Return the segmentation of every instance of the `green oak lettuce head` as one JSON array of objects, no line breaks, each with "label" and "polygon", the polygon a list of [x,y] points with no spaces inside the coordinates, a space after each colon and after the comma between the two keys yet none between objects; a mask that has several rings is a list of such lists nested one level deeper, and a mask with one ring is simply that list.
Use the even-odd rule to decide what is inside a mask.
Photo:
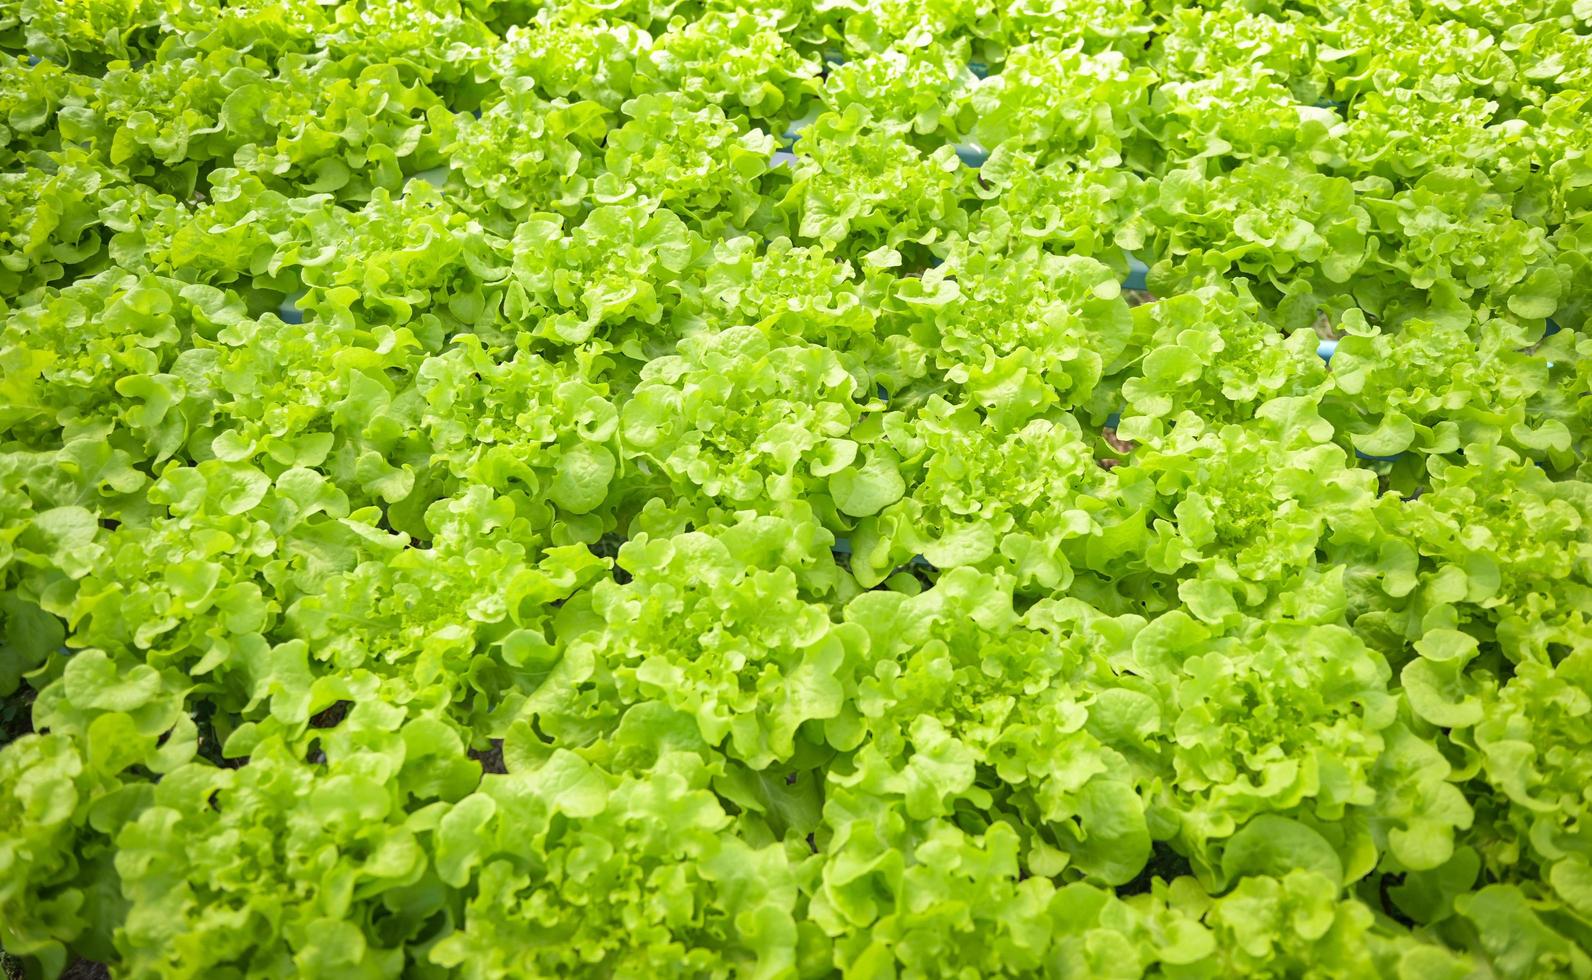
[{"label": "green oak lettuce head", "polygon": [[636,59],[653,43],[649,31],[625,21],[582,16],[576,8],[562,5],[539,9],[531,21],[508,27],[494,53],[494,66],[499,77],[528,79],[543,97],[593,101],[612,111],[631,95]]},{"label": "green oak lettuce head", "polygon": [[673,210],[638,200],[598,207],[577,222],[549,213],[533,214],[518,225],[512,238],[512,271],[503,291],[503,314],[512,322],[524,322],[531,333],[553,345],[580,345],[598,334],[631,358],[643,360],[662,352],[669,338],[664,319],[684,273],[703,247],[703,239]]},{"label": "green oak lettuce head", "polygon": [[1082,166],[1067,160],[1045,162],[1041,153],[1006,144],[996,149],[980,169],[980,196],[988,201],[982,212],[981,228],[970,231],[969,240],[988,247],[1020,250],[1025,242],[1037,243],[1058,254],[1087,255],[1118,268],[1119,250],[1141,247],[1146,230],[1140,213],[1149,192],[1149,185],[1132,172],[1103,167]]},{"label": "green oak lettuce head", "polygon": [[1364,310],[1389,320],[1420,314],[1423,304],[1445,318],[1465,319],[1469,304],[1529,321],[1553,316],[1565,291],[1565,279],[1556,262],[1556,251],[1544,226],[1515,216],[1510,197],[1493,190],[1468,166],[1431,169],[1405,191],[1386,179],[1370,178],[1361,185],[1360,203],[1369,215],[1377,243],[1368,256],[1365,281],[1355,284],[1354,293]]},{"label": "green oak lettuce head", "polygon": [[799,117],[817,97],[818,66],[814,58],[804,55],[777,26],[769,23],[766,12],[727,9],[709,11],[696,20],[679,20],[657,38],[637,62],[632,86],[637,95],[663,93],[683,98],[693,105],[717,105],[730,117],[744,116],[756,121],[766,129]]},{"label": "green oak lettuce head", "polygon": [[1149,90],[1156,77],[1153,69],[1132,63],[1121,51],[1086,52],[1081,44],[1070,44],[1059,38],[1046,38],[1011,49],[999,74],[990,76],[973,89],[969,99],[979,119],[970,135],[988,149],[1009,141],[1057,157],[1080,157],[1092,163],[1110,166],[1120,161],[1124,142],[1149,111]]},{"label": "green oak lettuce head", "polygon": [[1102,378],[1125,352],[1131,332],[1131,315],[1115,273],[1100,261],[1076,255],[1055,255],[1029,243],[1006,248],[994,239],[955,248],[944,263],[900,284],[893,298],[896,320],[935,371],[919,387],[935,390],[954,386],[992,418],[1005,425],[1037,415],[1052,407],[1073,408],[1087,402]]},{"label": "green oak lettuce head", "polygon": [[937,134],[954,141],[967,128],[962,117],[970,115],[962,106],[966,93],[977,80],[957,51],[938,46],[924,48],[897,46],[833,67],[824,85],[828,107],[840,111],[853,104],[866,107],[873,115],[897,127],[921,135]]},{"label": "green oak lettuce head", "polygon": [[956,407],[935,395],[910,423],[895,416],[886,421],[887,436],[904,458],[900,469],[913,488],[900,502],[889,503],[876,515],[866,516],[856,530],[852,569],[865,584],[872,584],[916,553],[938,568],[971,567],[1008,570],[1021,590],[1044,592],[1067,587],[1072,575],[1071,562],[1082,559],[1083,543],[1101,523],[1111,476],[1097,464],[1091,447],[1070,417],[1036,418],[1011,429],[983,417],[971,406]]},{"label": "green oak lettuce head", "polygon": [[1317,337],[1307,330],[1286,335],[1264,319],[1264,312],[1246,289],[1211,285],[1134,308],[1135,339],[1146,352],[1121,383],[1122,409],[1117,435],[1124,440],[1158,445],[1191,427],[1237,423],[1252,419],[1259,408],[1274,399],[1309,396],[1327,377],[1317,353]]},{"label": "green oak lettuce head", "polygon": [[1432,488],[1398,507],[1387,497],[1374,513],[1388,532],[1379,567],[1380,588],[1391,601],[1376,619],[1412,642],[1430,628],[1470,626],[1495,634],[1499,651],[1511,662],[1552,659],[1556,649],[1577,648],[1585,642],[1592,553],[1589,517],[1592,507],[1581,483],[1554,481],[1538,466],[1505,447],[1471,444],[1460,463],[1436,457],[1427,463]]},{"label": "green oak lettuce head", "polygon": [[948,143],[931,150],[920,149],[901,130],[860,103],[850,103],[841,111],[825,112],[801,132],[789,184],[777,203],[796,234],[847,255],[861,254],[883,245],[929,244],[966,227],[966,214],[959,204],[969,196],[974,179]]},{"label": "green oak lettuce head", "polygon": [[[619,706],[658,702],[694,718],[702,740],[756,770],[793,758],[799,738],[854,745],[855,714],[845,702],[845,680],[860,658],[867,637],[859,627],[833,624],[824,606],[809,600],[810,590],[834,575],[833,560],[817,546],[823,532],[766,516],[749,520],[714,535],[695,531],[656,540],[643,535],[622,546],[616,564],[632,577],[627,583],[601,582],[591,591],[591,632],[573,638],[564,657],[586,662]],[[780,563],[786,555],[807,567],[799,573]]]},{"label": "green oak lettuce head", "polygon": [[[1308,397],[1277,398],[1259,407],[1255,421],[1208,427],[1191,411],[1176,419],[1169,435],[1160,444],[1140,448],[1114,470],[1119,488],[1116,510],[1129,516],[1103,539],[1095,557],[1095,569],[1120,575],[1138,568],[1173,580],[1156,588],[1171,586],[1200,620],[1217,623],[1244,609],[1264,608],[1271,601],[1293,602],[1302,583],[1314,575],[1318,550],[1371,546],[1382,533],[1369,511],[1376,498],[1376,475],[1351,463],[1343,449],[1326,440],[1332,432]],[[1106,548],[1106,542],[1129,553],[1114,557]]]},{"label": "green oak lettuce head", "polygon": [[430,823],[437,877],[451,887],[469,890],[461,925],[429,949],[428,962],[471,977],[602,969],[639,977],[678,969],[771,978],[789,975],[798,947],[796,861],[777,844],[752,847],[733,833],[734,820],[711,786],[715,767],[700,752],[667,748],[642,772],[610,771],[568,750],[556,750],[533,767],[484,780],[480,790],[453,805]]},{"label": "green oak lettuce head", "polygon": [[775,142],[771,134],[755,129],[744,131],[716,105],[697,107],[673,94],[648,94],[626,101],[620,109],[629,120],[606,134],[605,172],[592,184],[591,197],[604,204],[640,201],[667,207],[699,227],[716,215],[733,226],[745,224],[761,204],[757,180],[766,171]]},{"label": "green oak lettuce head", "polygon": [[[1150,836],[1127,759],[1105,743],[1125,733],[1117,713],[1126,697],[1100,696],[1117,685],[1112,670],[1085,639],[1062,630],[1062,617],[1022,620],[1011,606],[1011,580],[961,568],[946,573],[934,588],[912,597],[889,591],[864,593],[847,604],[846,619],[869,630],[871,661],[856,679],[855,703],[869,737],[847,765],[832,772],[831,783],[899,810],[909,822],[955,813],[961,802],[1011,815],[1034,832],[1023,839],[1027,862],[1037,870],[1118,885],[1137,876],[1149,854]],[[1090,623],[1108,634],[1133,629],[1133,620]]]},{"label": "green oak lettuce head", "polygon": [[[1571,448],[1571,431],[1562,421],[1527,412],[1533,398],[1549,389],[1551,371],[1548,356],[1529,352],[1526,332],[1506,318],[1481,320],[1471,324],[1409,320],[1396,332],[1381,332],[1357,316],[1342,323],[1351,333],[1339,340],[1331,360],[1331,388],[1323,403],[1323,412],[1357,451],[1376,457],[1392,457],[1410,450],[1431,455],[1449,454],[1470,443],[1501,444],[1538,458],[1563,459]],[[1528,414],[1538,417],[1535,426],[1528,421]]]},{"label": "green oak lettuce head", "polygon": [[824,479],[847,469],[858,457],[858,445],[849,435],[863,409],[856,380],[829,349],[811,345],[776,346],[756,327],[735,327],[714,335],[699,335],[682,340],[677,354],[650,361],[620,418],[620,432],[626,452],[656,468],[673,484],[737,508],[795,500],[822,488]]},{"label": "green oak lettuce head", "polygon": [[488,228],[511,236],[513,223],[540,211],[578,215],[603,152],[600,145],[608,130],[609,111],[593,101],[542,100],[528,85],[509,83],[502,98],[476,118],[460,118],[453,141],[443,148],[455,180],[450,196]]},{"label": "green oak lettuce head", "polygon": [[[1387,688],[1391,673],[1385,660],[1342,626],[1244,620],[1229,631],[1204,626],[1179,610],[1151,622],[1134,640],[1130,671],[1150,682],[1162,698],[1163,736],[1173,770],[1158,798],[1153,820],[1169,822],[1180,845],[1201,875],[1220,884],[1233,873],[1234,850],[1265,837],[1265,830],[1239,831],[1268,814],[1308,817],[1336,827],[1349,811],[1370,807],[1377,799],[1374,770],[1386,746],[1382,732],[1395,720],[1397,701]],[[1338,865],[1346,856],[1320,841],[1327,864]],[[1317,847],[1315,832],[1300,828],[1301,846]]]},{"label": "green oak lettuce head", "polygon": [[1297,169],[1283,161],[1267,159],[1246,163],[1229,172],[1206,176],[1196,166],[1169,172],[1160,182],[1157,198],[1146,208],[1146,217],[1157,225],[1152,241],[1164,257],[1151,271],[1151,288],[1179,293],[1212,277],[1241,275],[1259,284],[1282,289],[1297,281],[1326,298],[1343,291],[1366,261],[1371,248],[1371,220],[1348,180],[1312,170]]}]

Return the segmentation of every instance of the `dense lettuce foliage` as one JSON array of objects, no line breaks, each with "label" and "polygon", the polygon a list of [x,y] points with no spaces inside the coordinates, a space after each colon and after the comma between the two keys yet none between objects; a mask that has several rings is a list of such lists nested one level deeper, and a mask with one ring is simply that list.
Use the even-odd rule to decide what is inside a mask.
[{"label": "dense lettuce foliage", "polygon": [[904,977],[1592,978],[1592,1],[1571,0],[0,0],[0,940],[6,967],[52,979],[81,959],[133,978]]}]

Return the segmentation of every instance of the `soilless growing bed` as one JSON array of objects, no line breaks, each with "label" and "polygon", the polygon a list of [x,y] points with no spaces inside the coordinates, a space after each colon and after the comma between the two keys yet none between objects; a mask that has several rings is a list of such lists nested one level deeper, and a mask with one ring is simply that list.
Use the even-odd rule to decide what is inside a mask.
[{"label": "soilless growing bed", "polygon": [[1592,7],[1584,0],[1059,0],[1055,3],[412,0],[22,0],[0,19],[0,872],[0,965],[11,975],[165,977],[1502,977],[1592,977],[1592,467],[1592,360],[1585,316],[1592,265]]}]

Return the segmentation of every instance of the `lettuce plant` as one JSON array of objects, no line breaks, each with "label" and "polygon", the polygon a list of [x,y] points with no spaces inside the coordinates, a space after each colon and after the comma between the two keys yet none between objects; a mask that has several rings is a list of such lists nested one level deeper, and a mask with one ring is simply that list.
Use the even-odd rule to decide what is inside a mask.
[{"label": "lettuce plant", "polygon": [[771,0],[9,0],[0,4],[0,427],[0,967],[23,976],[418,978],[1388,977],[1592,980],[1592,660],[1592,341],[1586,329],[1592,257],[1592,4],[1585,0]]}]

